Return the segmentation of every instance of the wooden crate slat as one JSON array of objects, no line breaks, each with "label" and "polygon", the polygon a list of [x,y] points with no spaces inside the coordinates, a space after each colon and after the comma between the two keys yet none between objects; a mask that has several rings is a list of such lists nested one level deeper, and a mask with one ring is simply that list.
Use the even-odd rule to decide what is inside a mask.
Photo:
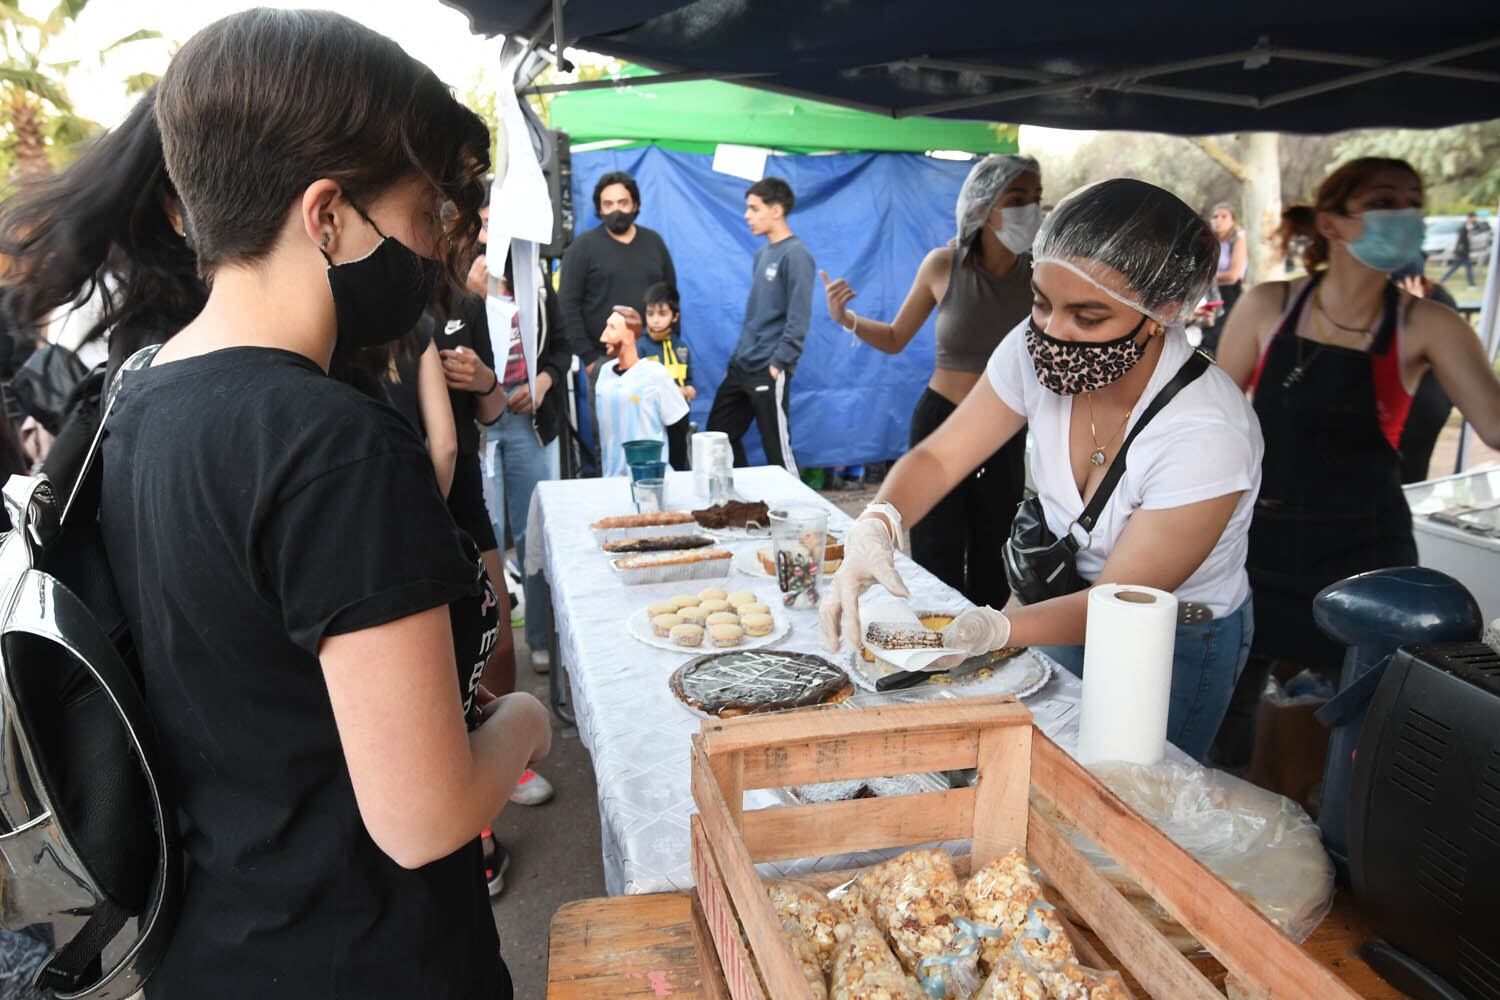
[{"label": "wooden crate slat", "polygon": [[734,750],[841,739],[868,734],[900,732],[907,729],[934,733],[946,730],[976,730],[992,725],[1031,725],[1030,712],[1010,695],[980,698],[864,708],[854,711],[836,707],[748,716],[704,724],[702,734],[706,748],[711,755]]},{"label": "wooden crate slat", "polygon": [[1027,858],[1041,869],[1047,878],[1150,995],[1175,1000],[1223,1000],[1223,995],[1124,898],[1043,816],[1031,807],[1026,848]]},{"label": "wooden crate slat", "polygon": [[1064,815],[1114,859],[1178,922],[1196,937],[1246,987],[1281,997],[1352,998],[1356,996],[1332,973],[1311,960],[1275,926],[1221,880],[1110,792],[1102,783],[1041,733],[1034,735],[1030,782]]},{"label": "wooden crate slat", "polygon": [[[973,730],[945,730],[937,733],[927,732],[876,733],[793,743],[784,746],[750,748],[737,752],[743,761],[742,783],[746,789],[787,787],[827,780],[835,772],[850,780],[906,774],[936,772],[975,767],[978,757],[978,732]],[[857,714],[846,710],[845,715]]]},{"label": "wooden crate slat", "polygon": [[702,909],[705,926],[719,960],[718,965],[731,996],[736,1000],[766,1000],[749,956],[745,952],[740,937],[740,924],[707,840],[700,815],[690,817],[692,865],[697,898]]},{"label": "wooden crate slat", "polygon": [[752,860],[758,862],[851,853],[887,847],[900,847],[954,840],[967,840],[974,827],[975,789],[965,788],[947,791],[796,806],[778,806],[745,812],[742,817],[743,837]]},{"label": "wooden crate slat", "polygon": [[975,867],[982,866],[1012,850],[1024,850],[1027,838],[1032,726],[990,726],[980,732],[978,762],[980,777],[977,790],[972,829],[972,856]]},{"label": "wooden crate slat", "polygon": [[[773,1000],[813,1000],[812,993],[783,937],[760,876],[753,866],[739,830],[733,823],[705,752],[701,735],[694,735],[691,749],[691,786],[708,847],[731,897],[765,983],[766,991]],[[752,1000],[752,994],[735,994],[735,1000]]]}]

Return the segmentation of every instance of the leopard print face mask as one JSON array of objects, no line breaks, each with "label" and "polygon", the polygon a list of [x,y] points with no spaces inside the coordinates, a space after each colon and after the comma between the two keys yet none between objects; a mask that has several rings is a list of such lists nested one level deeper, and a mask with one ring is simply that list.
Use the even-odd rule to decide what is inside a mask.
[{"label": "leopard print face mask", "polygon": [[1025,344],[1035,367],[1038,379],[1045,388],[1061,395],[1072,396],[1101,389],[1122,378],[1142,359],[1150,339],[1138,340],[1147,317],[1143,316],[1132,332],[1114,340],[1098,343],[1059,340],[1049,336],[1035,325],[1034,319],[1028,322],[1025,334]]}]

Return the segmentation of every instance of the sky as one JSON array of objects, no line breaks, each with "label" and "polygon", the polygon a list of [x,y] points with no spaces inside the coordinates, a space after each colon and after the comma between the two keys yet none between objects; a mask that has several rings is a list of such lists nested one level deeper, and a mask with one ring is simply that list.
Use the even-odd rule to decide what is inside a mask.
[{"label": "sky", "polygon": [[[434,0],[317,0],[301,3],[273,0],[248,3],[243,0],[92,0],[72,28],[49,48],[49,57],[57,61],[78,60],[78,66],[67,77],[67,88],[79,114],[108,127],[122,121],[133,100],[124,94],[124,78],[145,71],[161,74],[170,57],[171,43],[180,44],[203,26],[230,13],[256,6],[279,7],[315,7],[343,13],[396,40],[406,51],[432,68],[438,76],[461,92],[473,85],[487,67],[493,71],[498,59],[498,44],[471,34],[465,15]],[[141,29],[155,29],[166,39],[134,43],[109,53],[101,67],[98,52],[107,45]],[[29,16],[45,17],[56,4],[56,0],[22,0],[22,8]]]},{"label": "sky", "polygon": [[[134,99],[125,95],[124,79],[139,72],[162,73],[174,48],[208,23],[233,12],[255,6],[284,7],[317,7],[343,13],[390,37],[462,94],[475,87],[496,85],[499,43],[472,34],[464,14],[435,0],[262,0],[258,4],[239,0],[92,0],[74,25],[48,51],[54,61],[77,60],[78,66],[67,75],[67,88],[79,114],[110,128],[124,119]],[[1020,143],[1022,152],[1067,153],[1094,133],[1021,126]],[[107,45],[141,29],[154,29],[166,37],[127,45],[110,53],[101,63],[99,52]],[[22,0],[22,9],[33,17],[46,17],[57,0]]]}]

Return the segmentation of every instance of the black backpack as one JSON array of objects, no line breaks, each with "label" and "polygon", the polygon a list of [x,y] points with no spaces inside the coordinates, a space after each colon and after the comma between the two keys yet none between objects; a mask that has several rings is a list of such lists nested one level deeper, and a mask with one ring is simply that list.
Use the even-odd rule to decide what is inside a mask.
[{"label": "black backpack", "polygon": [[[117,377],[71,495],[63,501],[46,475],[11,477],[2,494],[13,528],[0,537],[0,883],[0,926],[44,942],[51,951],[32,982],[39,991],[60,998],[124,999],[140,989],[163,956],[179,909],[182,873],[172,814],[152,765],[157,758],[153,726],[144,701],[134,649],[106,559],[98,522],[101,476],[98,453],[119,381]],[[130,357],[121,371],[149,366],[155,347]]]}]

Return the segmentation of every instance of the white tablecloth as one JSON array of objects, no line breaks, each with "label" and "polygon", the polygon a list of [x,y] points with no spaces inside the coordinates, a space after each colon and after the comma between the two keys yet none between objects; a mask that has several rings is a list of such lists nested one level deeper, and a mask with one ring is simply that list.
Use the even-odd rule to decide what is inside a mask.
[{"label": "white tablecloth", "polygon": [[[596,771],[607,892],[614,896],[690,888],[689,818],[694,809],[689,787],[689,738],[702,722],[675,698],[668,686],[669,674],[695,654],[650,648],[626,634],[626,616],[652,602],[714,585],[774,594],[775,581],[732,573],[730,578],[627,587],[620,584],[587,526],[596,519],[632,511],[627,480],[614,478],[542,482],[533,496],[528,523],[527,566],[542,566],[551,585],[561,661],[568,673],[578,730]],[[773,506],[791,502],[814,504],[828,509],[831,529],[842,532],[851,520],[782,468],[764,467],[735,471],[736,491],[744,498],[763,500]],[[1043,731],[1068,749],[1076,744],[1080,681],[1059,667],[1048,685],[1026,701]],[[912,593],[912,606],[955,610],[967,606],[962,596],[905,557],[897,555],[898,568]],[[791,631],[775,648],[823,654],[816,611],[777,610],[791,618]],[[690,473],[668,474],[667,509],[706,507],[706,500],[694,496]],[[930,685],[889,696],[857,695],[853,701],[956,697],[951,690]],[[873,863],[875,854],[826,859],[817,865],[831,870]],[[781,801],[773,791],[756,791],[746,796],[746,809]],[[764,866],[770,871],[789,874],[810,867],[802,861]]]}]

